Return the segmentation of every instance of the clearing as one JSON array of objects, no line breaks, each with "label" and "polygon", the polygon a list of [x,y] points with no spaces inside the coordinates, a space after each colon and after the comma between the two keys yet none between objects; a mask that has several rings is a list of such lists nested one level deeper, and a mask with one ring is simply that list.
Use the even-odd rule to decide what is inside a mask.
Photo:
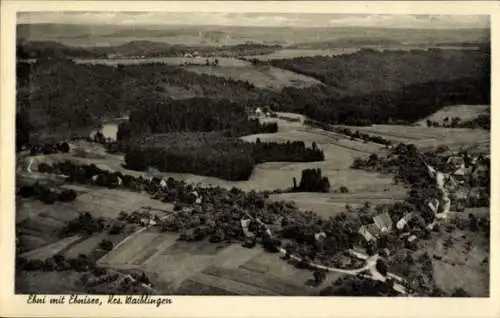
[{"label": "clearing", "polygon": [[445,118],[448,118],[450,123],[451,123],[452,118],[456,117],[460,118],[462,122],[470,121],[478,117],[480,115],[485,114],[492,108],[488,105],[453,105],[451,106],[447,106],[443,108],[435,113],[427,117],[416,122],[415,124],[427,127],[427,120],[435,121],[442,125]]},{"label": "clearing", "polygon": [[251,65],[249,62],[248,65],[232,66],[208,66],[192,65],[183,67],[185,70],[199,74],[204,74],[236,80],[245,81],[259,88],[267,88],[280,91],[283,88],[289,86],[300,88],[307,87],[314,85],[320,85],[321,82],[311,77],[274,67],[269,66]]}]

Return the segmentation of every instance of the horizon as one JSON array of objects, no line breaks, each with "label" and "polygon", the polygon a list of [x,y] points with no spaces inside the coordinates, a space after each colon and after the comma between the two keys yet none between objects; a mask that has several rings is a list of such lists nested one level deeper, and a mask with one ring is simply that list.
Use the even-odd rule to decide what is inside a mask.
[{"label": "horizon", "polygon": [[280,13],[248,13],[204,12],[24,12],[18,14],[17,25],[54,24],[97,26],[136,27],[229,27],[264,28],[357,28],[437,30],[476,29],[490,29],[490,21],[488,15],[400,15],[378,14],[302,14]]}]

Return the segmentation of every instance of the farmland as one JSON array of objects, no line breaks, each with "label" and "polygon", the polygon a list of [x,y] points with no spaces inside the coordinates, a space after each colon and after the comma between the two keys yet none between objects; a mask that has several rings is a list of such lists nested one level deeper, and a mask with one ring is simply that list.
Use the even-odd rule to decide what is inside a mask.
[{"label": "farmland", "polygon": [[[264,251],[258,248],[252,249],[247,249],[237,245],[219,245],[207,242],[191,243],[176,241],[177,235],[152,232],[143,232],[128,240],[98,262],[101,266],[124,270],[136,269],[149,273],[163,292],[174,291],[179,294],[188,293],[203,294],[203,289],[210,293],[216,288],[216,293],[247,295],[279,295],[302,294],[308,290],[307,286],[296,285],[296,274],[299,273],[305,282],[310,275],[310,271],[294,269],[291,265],[280,266],[282,261],[274,255],[267,258]],[[250,270],[245,269],[245,264],[262,262],[263,261],[273,265],[275,270],[270,272],[270,276]],[[278,267],[287,268],[295,274],[277,271]],[[192,290],[193,286],[199,286],[196,291]]]},{"label": "farmland", "polygon": [[431,115],[416,122],[419,126],[427,126],[427,120],[435,121],[441,124],[445,121],[446,117],[451,123],[451,118],[458,117],[462,120],[460,121],[466,122],[475,119],[479,115],[487,113],[491,106],[485,105],[454,105],[452,106],[447,106],[438,111]]},{"label": "farmland", "polygon": [[374,125],[370,127],[361,127],[357,129],[361,132],[365,132],[370,134],[377,135],[396,142],[402,142],[415,144],[418,148],[435,148],[439,146],[447,146],[452,149],[457,149],[461,147],[468,148],[478,148],[484,150],[489,149],[490,139],[490,135],[489,131],[479,129],[457,128],[429,127],[421,127],[397,125]]},{"label": "farmland", "polygon": [[[199,58],[175,57],[163,57],[159,58],[129,59],[75,59],[76,64],[86,64],[116,66],[119,65],[136,65],[154,63],[158,63],[181,67],[185,70],[191,72],[198,74],[205,74],[218,77],[242,81],[250,83],[257,87],[279,90],[287,86],[298,87],[298,88],[321,84],[320,81],[313,78],[278,68],[267,66],[254,66],[249,62],[233,58],[221,57]],[[207,65],[208,63],[212,64],[217,59],[217,65]]]},{"label": "farmland", "polygon": [[211,66],[184,66],[183,68],[188,71],[200,74],[208,74],[214,76],[243,81],[247,81],[257,87],[262,88],[266,88],[278,91],[285,87],[295,87],[300,88],[315,85],[320,85],[321,82],[313,78],[278,68],[267,66],[257,66],[248,65],[244,66],[219,66],[215,67]]}]

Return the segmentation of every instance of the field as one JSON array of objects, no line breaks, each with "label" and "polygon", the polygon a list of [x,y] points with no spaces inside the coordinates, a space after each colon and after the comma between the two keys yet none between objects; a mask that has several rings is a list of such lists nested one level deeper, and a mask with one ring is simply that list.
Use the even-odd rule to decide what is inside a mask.
[{"label": "field", "polygon": [[321,84],[321,82],[313,78],[278,68],[267,66],[253,66],[249,64],[242,66],[219,66],[215,67],[211,66],[188,66],[182,67],[186,70],[200,74],[206,74],[235,80],[246,81],[260,88],[266,88],[276,90],[280,90],[285,87],[289,86],[301,88]]},{"label": "field", "polygon": [[[34,199],[17,199],[16,220],[16,229],[22,252],[41,248],[50,244],[57,244],[48,248],[52,250],[64,242],[57,242],[61,239],[58,235],[61,228],[69,221],[77,217],[80,213],[89,212],[93,217],[116,218],[121,211],[130,212],[146,207],[154,208],[153,213],[159,213],[160,218],[165,212],[160,211],[171,211],[174,205],[151,199],[149,195],[123,190],[119,190],[77,185],[66,185],[62,187],[75,189],[79,194],[74,202],[68,203],[56,202],[50,205]],[[76,255],[88,251],[93,250],[97,239],[91,238],[75,245]],[[116,239],[112,234],[105,237],[115,243]],[[75,253],[67,252],[72,255]]]},{"label": "field", "polygon": [[429,120],[439,122],[437,123],[442,124],[445,118],[449,119],[450,124],[453,117],[460,117],[462,122],[466,122],[475,119],[478,115],[485,114],[491,107],[488,105],[454,105],[452,106],[447,106],[443,108],[435,113],[415,123],[421,126],[425,126],[427,125],[426,121]]},{"label": "field", "polygon": [[75,236],[67,237],[55,243],[44,246],[38,249],[32,250],[26,253],[20,254],[20,257],[30,260],[38,259],[43,260],[50,258],[55,255],[60,253],[64,250],[70,248],[71,245],[76,243],[82,239],[82,236],[76,235]]},{"label": "field", "polygon": [[362,132],[380,136],[390,140],[394,140],[400,142],[412,143],[421,148],[434,148],[440,146],[447,146],[453,149],[457,149],[461,147],[468,148],[476,148],[486,150],[489,148],[490,140],[490,132],[482,129],[454,128],[430,127],[423,127],[396,125],[374,125],[370,127],[360,127],[356,129]]},{"label": "field", "polygon": [[[136,234],[100,260],[99,265],[120,270],[140,270],[149,273],[155,283],[156,288],[163,292],[173,292],[177,294],[202,294],[206,293],[250,295],[305,295],[315,291],[305,285],[311,275],[310,271],[296,269],[282,260],[275,254],[268,254],[258,247],[251,249],[244,248],[239,245],[215,244],[205,241],[188,243],[177,240],[176,234],[146,231]],[[266,266],[265,272],[257,272],[251,268],[252,264],[259,266]]]},{"label": "field", "polygon": [[[160,57],[162,58],[126,59],[76,59],[75,62],[81,64],[126,65],[150,63],[162,63],[171,65],[180,66],[187,71],[193,72],[199,74],[206,74],[235,80],[246,81],[260,88],[267,88],[276,90],[280,90],[287,86],[300,87],[298,88],[321,84],[320,81],[313,78],[278,68],[267,66],[255,66],[248,62],[234,58],[220,57],[215,57],[207,58],[201,57],[197,58],[179,57]],[[193,95],[197,88],[192,87],[188,90],[181,87],[175,87],[169,86],[165,88],[174,99],[178,95],[183,98],[189,97],[183,95],[191,93]],[[206,65],[207,60],[212,63],[216,58],[218,62],[218,66]],[[175,93],[175,89],[180,90]]]},{"label": "field", "polygon": [[85,293],[84,287],[80,282],[81,273],[73,271],[43,272],[43,271],[24,271],[20,272],[16,272],[15,287],[15,293],[29,294],[31,293],[56,294],[67,294],[81,294]]},{"label": "field", "polygon": [[[489,243],[481,232],[473,232],[456,229],[450,233],[443,232],[444,234],[439,237],[425,242],[427,245],[424,247],[431,257],[435,255],[442,259],[432,259],[434,274],[434,279],[437,285],[446,292],[452,293],[456,289],[461,288],[474,297],[487,297],[489,293]],[[450,247],[446,247],[445,241],[449,239],[452,242]]]}]

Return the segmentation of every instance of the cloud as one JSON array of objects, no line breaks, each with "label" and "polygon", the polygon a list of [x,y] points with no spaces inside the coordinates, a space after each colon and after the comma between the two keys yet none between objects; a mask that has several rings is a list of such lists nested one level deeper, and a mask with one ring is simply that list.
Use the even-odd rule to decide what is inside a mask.
[{"label": "cloud", "polygon": [[335,14],[308,14],[286,13],[263,13],[183,12],[34,12],[32,13],[19,13],[18,18],[18,23],[63,23],[86,24],[148,25],[209,25],[232,26],[264,26],[273,27],[286,26],[309,27],[326,27],[330,26],[341,27],[372,27],[407,28],[489,28],[489,16],[445,15],[389,15],[385,14],[371,15]]}]

